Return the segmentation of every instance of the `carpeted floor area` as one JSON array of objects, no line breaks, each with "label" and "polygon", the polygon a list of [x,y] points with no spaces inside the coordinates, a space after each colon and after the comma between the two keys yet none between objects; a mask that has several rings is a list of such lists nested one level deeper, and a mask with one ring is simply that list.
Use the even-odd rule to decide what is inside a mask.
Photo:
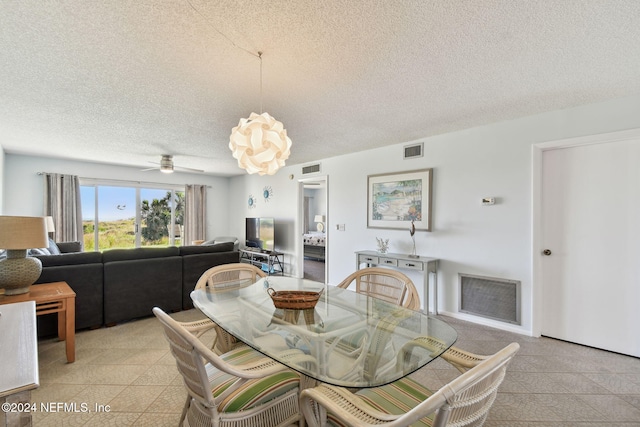
[{"label": "carpeted floor area", "polygon": [[304,263],[304,278],[324,283],[325,281],[325,262],[307,258],[305,258]]}]

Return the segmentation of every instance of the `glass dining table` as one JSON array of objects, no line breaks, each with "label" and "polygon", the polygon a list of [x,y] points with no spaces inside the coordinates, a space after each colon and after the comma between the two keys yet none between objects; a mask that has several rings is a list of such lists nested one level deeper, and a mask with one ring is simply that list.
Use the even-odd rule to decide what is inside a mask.
[{"label": "glass dining table", "polygon": [[[388,302],[349,290],[303,279],[271,276],[255,282],[238,282],[221,290],[208,288],[192,291],[191,297],[195,306],[222,329],[261,353],[316,381],[351,388],[377,387],[397,380],[424,366],[438,357],[457,340],[457,332],[444,321],[421,312],[410,310]],[[322,292],[314,308],[302,310],[276,308],[268,289],[279,291],[303,291]]]}]

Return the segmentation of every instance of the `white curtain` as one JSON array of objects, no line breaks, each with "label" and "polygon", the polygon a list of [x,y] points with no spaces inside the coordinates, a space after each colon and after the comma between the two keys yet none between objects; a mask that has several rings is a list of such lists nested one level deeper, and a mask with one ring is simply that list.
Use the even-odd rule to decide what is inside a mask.
[{"label": "white curtain", "polygon": [[185,207],[184,230],[184,236],[183,245],[190,245],[195,240],[206,240],[206,186],[202,185],[186,185],[185,192]]},{"label": "white curtain", "polygon": [[72,175],[68,175],[49,173],[44,174],[44,215],[53,217],[55,230],[54,237],[56,242],[63,242],[80,241],[83,246],[83,236],[82,219],[79,177]]}]

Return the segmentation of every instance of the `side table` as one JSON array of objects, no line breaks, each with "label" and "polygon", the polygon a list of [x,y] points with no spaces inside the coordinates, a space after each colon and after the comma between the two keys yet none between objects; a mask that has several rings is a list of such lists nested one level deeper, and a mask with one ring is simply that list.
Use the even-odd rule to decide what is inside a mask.
[{"label": "side table", "polygon": [[0,304],[5,304],[28,301],[35,301],[36,307],[36,315],[41,315],[53,313],[58,313],[58,338],[66,342],[66,352],[67,362],[71,363],[75,361],[75,299],[76,295],[66,282],[53,282],[44,284],[32,285],[28,293],[6,296],[8,295],[0,295]]}]

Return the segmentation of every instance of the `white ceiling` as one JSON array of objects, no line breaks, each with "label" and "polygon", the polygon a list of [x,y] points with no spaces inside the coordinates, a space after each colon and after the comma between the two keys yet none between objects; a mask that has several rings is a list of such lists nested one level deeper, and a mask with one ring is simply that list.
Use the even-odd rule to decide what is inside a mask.
[{"label": "white ceiling", "polygon": [[227,176],[241,173],[227,146],[230,132],[240,118],[260,109],[260,63],[255,53],[263,51],[263,109],[284,123],[293,144],[288,166],[528,115],[640,93],[640,0],[408,0],[386,1],[324,0],[144,0],[58,1],[0,1],[0,144],[7,153],[35,154],[147,168],[163,154],[172,154],[176,164]]}]

